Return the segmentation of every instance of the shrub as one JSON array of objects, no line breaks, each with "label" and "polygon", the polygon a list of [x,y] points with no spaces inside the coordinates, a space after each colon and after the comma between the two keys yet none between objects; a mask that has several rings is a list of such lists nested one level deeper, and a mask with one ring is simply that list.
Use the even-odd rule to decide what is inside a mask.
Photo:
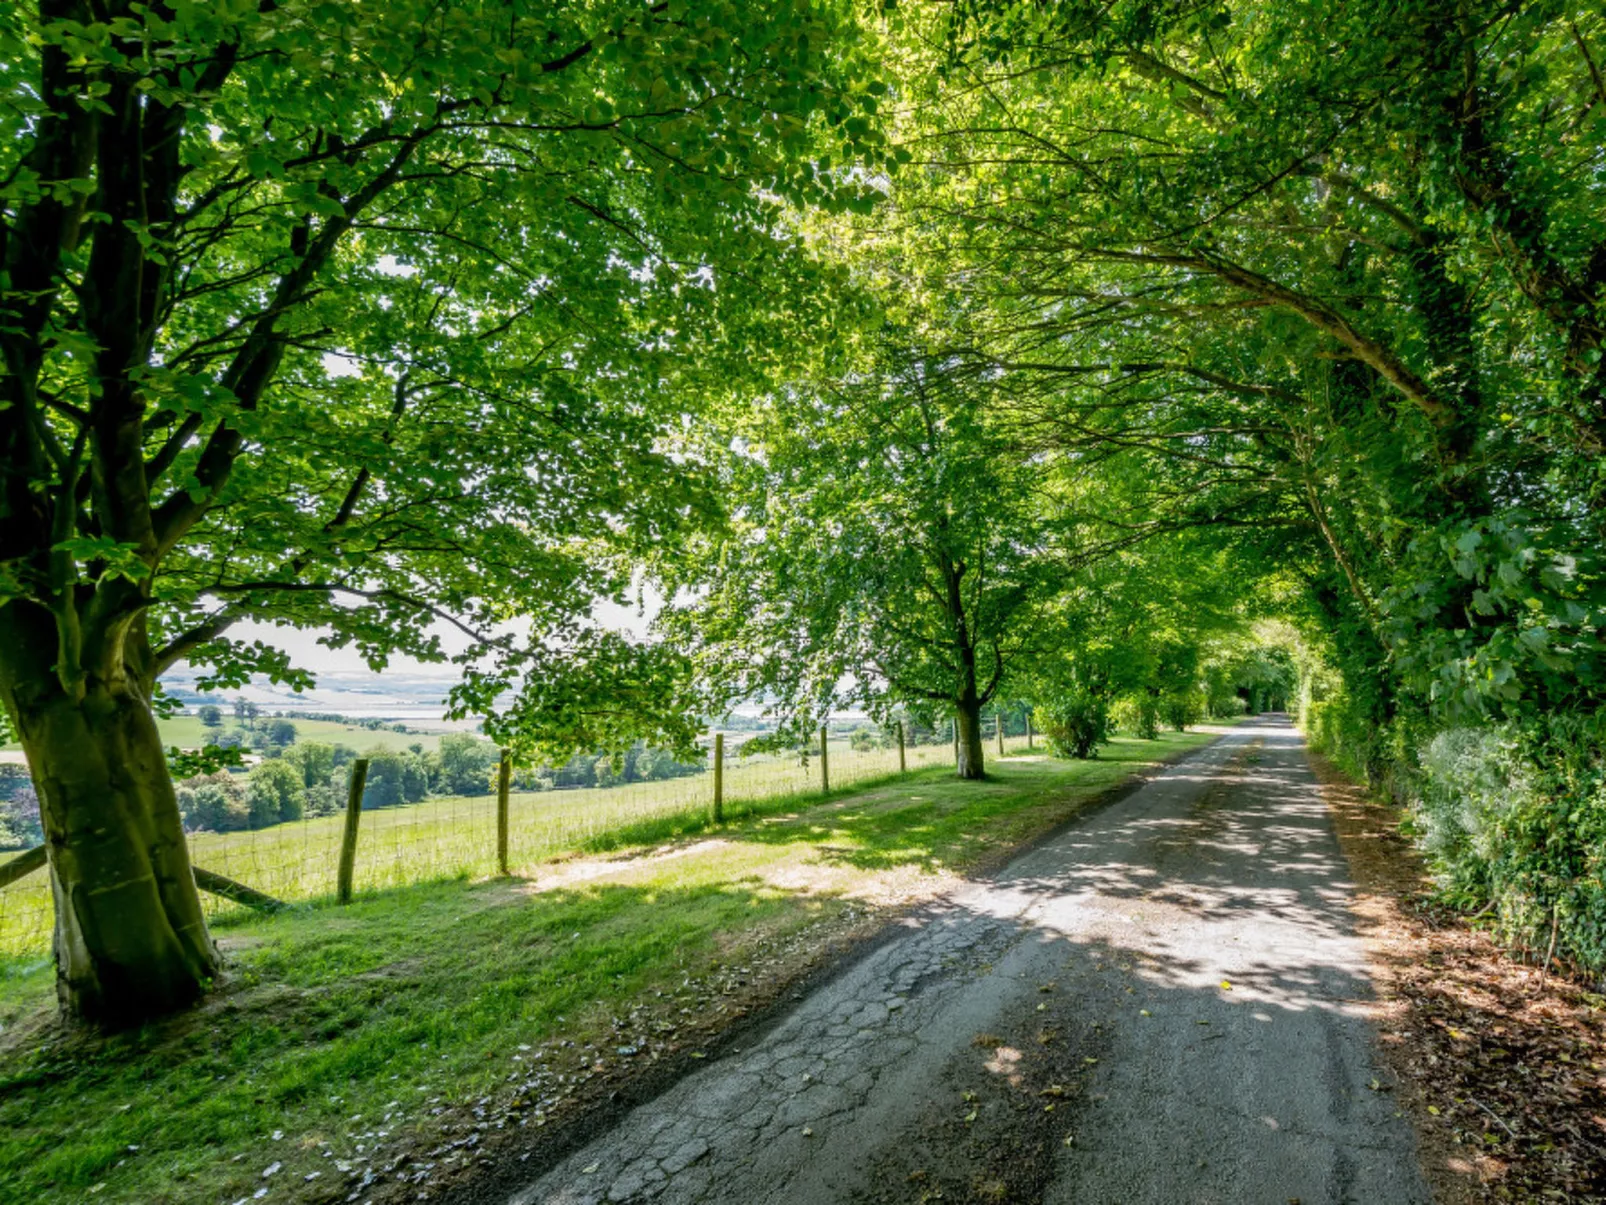
[{"label": "shrub", "polygon": [[249,812],[249,828],[259,828],[301,818],[305,810],[305,791],[299,769],[281,760],[273,760],[258,765],[247,775],[246,796]]},{"label": "shrub", "polygon": [[346,791],[332,782],[326,782],[305,788],[305,814],[311,817],[332,815],[344,809],[346,798]]},{"label": "shrub", "polygon": [[0,799],[0,849],[30,849],[43,843],[43,835],[39,799],[31,784],[14,788],[8,798]]},{"label": "shrub", "polygon": [[1098,745],[1109,741],[1112,728],[1108,707],[1103,698],[1086,691],[1076,691],[1059,695],[1047,704],[1034,706],[1033,717],[1055,753],[1079,759],[1096,758]]},{"label": "shrub", "polygon": [[1188,727],[1199,722],[1202,717],[1199,693],[1195,691],[1182,691],[1166,695],[1161,702],[1159,709],[1165,720],[1175,731],[1182,732]]},{"label": "shrub", "polygon": [[1112,710],[1113,725],[1120,731],[1127,731],[1141,739],[1154,740],[1159,737],[1159,706],[1154,698],[1146,693],[1139,695],[1126,697],[1118,701]]},{"label": "shrub", "polygon": [[176,792],[180,812],[187,829],[194,831],[230,832],[250,827],[250,811],[242,778],[223,770],[212,774],[193,777],[178,784]]},{"label": "shrub", "polygon": [[1549,955],[1552,947],[1564,957],[1597,972],[1606,969],[1606,724],[1598,717],[1560,715],[1494,727],[1451,729],[1434,737],[1423,754],[1420,796],[1413,811],[1418,835],[1445,895],[1464,908],[1493,905],[1498,926],[1506,940]]}]

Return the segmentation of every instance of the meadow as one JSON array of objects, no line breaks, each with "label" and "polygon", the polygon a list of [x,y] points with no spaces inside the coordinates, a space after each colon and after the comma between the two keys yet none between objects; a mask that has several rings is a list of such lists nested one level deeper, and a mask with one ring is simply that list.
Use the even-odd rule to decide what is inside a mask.
[{"label": "meadow", "polygon": [[[516,874],[563,853],[667,837],[704,823],[712,806],[713,775],[703,775],[598,788],[512,793],[509,808],[509,864]],[[354,883],[359,893],[459,876],[484,877],[496,871],[496,800],[490,795],[436,797],[414,804],[363,811]],[[344,815],[336,814],[250,831],[193,834],[189,839],[193,863],[290,903],[306,903],[333,896]],[[733,821],[768,804],[821,795],[819,759],[812,755],[805,766],[797,755],[756,755],[747,759],[727,753],[724,777],[725,815]],[[30,963],[47,955],[52,916],[48,879],[41,871],[0,890],[0,958]],[[832,739],[828,758],[832,793],[898,775],[896,748],[854,751],[846,739]],[[945,743],[907,748],[909,770],[952,764],[952,748]],[[215,919],[227,922],[239,907],[216,897],[202,896]],[[413,739],[406,734],[356,730],[360,735]],[[1024,751],[1024,737],[1007,738],[1006,749]]]},{"label": "meadow", "polygon": [[[363,892],[350,907],[320,905],[269,916],[235,913],[214,925],[230,966],[219,992],[196,1014],[107,1038],[55,1024],[53,971],[44,957],[0,975],[0,1181],[13,1199],[42,1204],[210,1205],[269,1195],[270,1205],[322,1205],[344,1199],[439,1199],[440,1180],[488,1157],[501,1139],[559,1116],[626,1063],[699,1056],[722,1025],[784,989],[848,932],[867,934],[891,911],[928,899],[1071,817],[1131,776],[1214,738],[1192,731],[1148,741],[1119,737],[1090,762],[1017,755],[991,761],[986,782],[960,782],[943,769],[948,747],[922,747],[908,774],[891,776],[897,755],[840,753],[841,790],[812,798],[800,770],[754,763],[732,774],[747,797],[716,827],[703,809],[673,813],[675,799],[641,792],[573,792],[519,798],[522,872],[506,879],[480,875]],[[542,813],[572,846],[608,845],[610,853],[571,860],[538,858]],[[752,795],[790,783],[799,794]],[[389,1166],[413,1182],[376,1178]]]},{"label": "meadow", "polygon": [[[389,752],[406,752],[416,743],[426,752],[434,752],[443,734],[441,730],[405,732],[382,728],[378,729],[332,720],[296,718],[291,721],[296,726],[298,743],[317,742],[332,744],[344,744],[364,753],[379,747]],[[164,744],[193,750],[203,745],[209,732],[231,732],[239,729],[232,715],[226,715],[223,728],[208,730],[198,716],[188,714],[161,718],[158,724]],[[0,752],[15,753],[22,751],[20,744],[0,745]]]}]

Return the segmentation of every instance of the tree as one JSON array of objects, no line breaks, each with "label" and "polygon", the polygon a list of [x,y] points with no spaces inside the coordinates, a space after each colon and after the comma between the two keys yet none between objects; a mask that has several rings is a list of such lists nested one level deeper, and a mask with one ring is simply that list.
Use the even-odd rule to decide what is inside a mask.
[{"label": "tree", "polygon": [[205,728],[214,729],[222,728],[223,720],[221,708],[215,704],[205,704],[198,709],[198,717]]},{"label": "tree", "polygon": [[[659,444],[703,380],[727,384],[776,360],[746,351],[760,331],[773,348],[797,346],[831,314],[828,290],[779,221],[777,198],[859,204],[861,176],[816,169],[814,152],[881,163],[864,41],[847,35],[851,12],[837,3],[580,6],[509,2],[160,5],[44,0],[0,10],[0,353],[0,698],[38,780],[50,852],[62,1004],[72,1015],[127,1024],[192,1002],[217,971],[151,709],[157,677],[183,659],[204,669],[202,688],[240,687],[253,672],[297,686],[311,678],[271,647],[228,637],[243,618],[325,627],[379,668],[393,649],[440,658],[431,624],[452,623],[499,668],[468,685],[457,704],[482,709],[533,660],[547,679],[594,596],[619,594],[627,580],[610,551],[674,532],[707,505]],[[611,715],[606,674],[573,676],[574,698]],[[492,629],[516,614],[537,629],[522,646]]]},{"label": "tree", "polygon": [[290,720],[279,718],[268,721],[262,728],[262,738],[266,746],[281,749],[287,748],[295,743],[298,733],[295,723]]},{"label": "tree", "polygon": [[[1314,741],[1370,781],[1417,800],[1446,882],[1475,883],[1512,934],[1601,966],[1599,865],[1603,849],[1594,771],[1606,754],[1595,718],[1606,699],[1606,475],[1606,180],[1598,169],[1606,112],[1602,13],[1580,4],[1230,2],[1205,9],[1140,1],[1023,4],[901,7],[906,29],[902,136],[923,162],[898,178],[893,199],[923,242],[903,255],[924,294],[957,293],[989,316],[971,354],[1001,378],[1016,422],[1039,435],[1043,453],[1110,471],[1126,461],[1156,481],[1150,506],[1110,520],[1125,525],[1183,506],[1202,522],[1263,529],[1246,577],[1275,573],[1301,637],[1303,720]],[[1152,648],[1171,683],[1125,700],[1145,729],[1168,698],[1180,707],[1211,669],[1206,646]],[[1457,828],[1480,811],[1478,782],[1502,784],[1476,838]]]},{"label": "tree", "polygon": [[336,765],[334,747],[326,743],[316,742],[299,743],[286,750],[283,759],[285,764],[297,767],[301,774],[304,787],[308,789],[329,783]]},{"label": "tree", "polygon": [[443,795],[482,795],[488,792],[488,770],[499,758],[494,745],[466,733],[449,733],[441,737],[437,754],[439,769],[438,789]]},{"label": "tree", "polygon": [[224,770],[212,774],[186,779],[177,785],[176,800],[187,829],[219,832],[235,831],[251,827],[251,812],[243,779]]},{"label": "tree", "polygon": [[249,810],[249,828],[260,828],[301,818],[305,810],[306,795],[298,768],[276,759],[264,762],[253,768],[246,777],[246,797]]},{"label": "tree", "polygon": [[366,754],[369,764],[363,795],[363,807],[368,808],[388,807],[402,803],[405,797],[403,784],[406,758],[383,747],[376,747]]},{"label": "tree", "polygon": [[960,377],[950,356],[889,343],[877,364],[835,382],[803,384],[762,403],[728,466],[728,487],[740,521],[707,558],[706,581],[689,575],[682,586],[700,591],[694,604],[666,615],[665,626],[700,650],[700,669],[720,693],[710,710],[723,712],[733,699],[765,697],[781,719],[774,742],[801,741],[835,708],[857,703],[883,719],[898,704],[922,712],[952,712],[959,727],[958,776],[979,779],[985,771],[981,713],[1020,661],[1037,650],[1035,626],[1064,572],[1051,492],[986,422],[988,382]]},{"label": "tree", "polygon": [[1599,14],[1561,5],[1529,6],[1513,21],[1492,6],[1354,4],[1336,21],[1329,6],[1299,2],[1224,6],[1207,18],[1134,0],[1107,8],[965,4],[934,17],[944,67],[922,78],[936,105],[911,105],[931,149],[926,171],[902,175],[903,204],[936,230],[965,229],[962,253],[933,255],[932,270],[986,297],[995,314],[979,356],[1011,375],[1026,418],[1078,456],[1142,455],[1151,470],[1199,493],[1224,520],[1256,495],[1290,538],[1273,559],[1306,574],[1323,623],[1336,634],[1376,727],[1403,705],[1449,716],[1594,706],[1606,684],[1606,645],[1597,639],[1606,581],[1599,557],[1606,402],[1606,209],[1593,161],[1602,115]]}]

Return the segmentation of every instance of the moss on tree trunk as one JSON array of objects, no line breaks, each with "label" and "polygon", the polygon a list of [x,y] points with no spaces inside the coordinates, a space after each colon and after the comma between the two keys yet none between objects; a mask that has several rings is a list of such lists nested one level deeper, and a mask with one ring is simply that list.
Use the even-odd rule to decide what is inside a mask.
[{"label": "moss on tree trunk", "polygon": [[60,1001],[68,1015],[109,1028],[125,1027],[182,1007],[199,998],[217,969],[217,953],[205,926],[174,792],[154,716],[141,691],[90,682],[78,698],[55,685],[33,677],[28,689],[6,691],[39,795],[56,913],[54,940]]},{"label": "moss on tree trunk", "polygon": [[958,729],[957,774],[960,779],[980,779],[984,777],[984,744],[981,721],[981,703],[973,696],[957,701],[956,712]]}]

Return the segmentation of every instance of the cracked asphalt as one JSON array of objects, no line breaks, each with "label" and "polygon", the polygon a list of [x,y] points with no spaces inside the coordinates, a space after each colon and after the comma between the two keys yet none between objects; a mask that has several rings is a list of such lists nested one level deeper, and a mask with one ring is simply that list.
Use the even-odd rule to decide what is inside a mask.
[{"label": "cracked asphalt", "polygon": [[1050,1205],[1428,1203],[1409,1125],[1395,1110],[1386,1073],[1373,1057],[1365,958],[1347,911],[1346,869],[1296,732],[1286,721],[1268,717],[1241,725],[1205,750],[925,912],[805,998],[766,1032],[687,1077],[515,1193],[507,1205],[593,1205],[600,1202],[826,1205],[942,1201],[1040,1201]]}]

